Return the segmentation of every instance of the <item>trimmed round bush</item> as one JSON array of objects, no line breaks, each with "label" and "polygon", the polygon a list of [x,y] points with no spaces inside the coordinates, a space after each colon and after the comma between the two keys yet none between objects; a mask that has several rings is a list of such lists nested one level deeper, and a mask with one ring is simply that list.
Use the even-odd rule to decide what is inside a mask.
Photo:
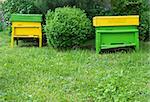
[{"label": "trimmed round bush", "polygon": [[77,8],[66,7],[62,8],[56,8],[54,12],[49,10],[47,14],[46,21],[46,31],[47,39],[48,43],[54,47],[55,48],[60,48],[64,49],[67,48],[71,48],[79,46],[89,38],[87,37],[90,37],[92,33],[91,34],[92,29],[92,25],[90,21],[87,17],[85,13],[81,9]]}]

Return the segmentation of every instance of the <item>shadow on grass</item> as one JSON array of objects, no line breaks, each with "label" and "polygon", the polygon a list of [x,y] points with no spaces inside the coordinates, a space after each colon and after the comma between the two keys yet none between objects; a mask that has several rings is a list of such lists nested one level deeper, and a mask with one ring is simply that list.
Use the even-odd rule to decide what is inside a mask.
[{"label": "shadow on grass", "polygon": [[[91,39],[93,40],[90,40],[86,42],[80,46],[76,46],[70,49],[55,49],[59,52],[63,52],[75,50],[84,50],[91,51],[96,53],[96,52],[95,48],[96,50],[95,45],[95,39]],[[120,52],[123,53],[131,53],[135,51],[134,48],[135,47],[123,47],[125,48],[122,47],[120,48],[116,48],[101,50],[103,51],[99,54],[107,54]]]},{"label": "shadow on grass", "polygon": [[[26,48],[31,47],[39,47],[39,41],[40,40],[31,38],[25,39],[20,39],[22,38],[18,39],[18,46],[15,38],[15,44],[19,47],[28,47]],[[48,44],[44,41],[43,40],[42,47],[48,46],[46,45]]]},{"label": "shadow on grass", "polygon": [[[95,52],[95,39],[92,39],[86,42],[80,46],[76,46],[70,49],[54,49],[57,50],[59,52],[63,52],[75,50],[86,50]],[[134,47],[122,47],[120,48],[116,48],[101,50],[103,51],[99,54],[107,54],[120,52],[123,53],[131,53],[135,51]],[[20,39],[23,41],[19,41],[19,47],[39,47],[38,43],[38,39],[28,39],[24,40]],[[141,45],[140,50],[149,51],[148,50],[150,47],[148,48],[145,46],[149,45],[144,43],[146,42],[141,42],[140,47]],[[42,47],[43,46],[44,47],[48,47],[47,43],[43,43]],[[146,48],[148,49],[146,50],[145,48]]]},{"label": "shadow on grass", "polygon": [[[107,54],[112,53],[121,52],[125,53],[129,53],[135,51],[134,47],[121,47],[119,48],[114,48],[102,50],[101,54],[106,54],[109,53]],[[96,49],[95,46],[95,39],[93,39],[87,42],[81,46],[81,49],[91,50],[95,50]]]}]

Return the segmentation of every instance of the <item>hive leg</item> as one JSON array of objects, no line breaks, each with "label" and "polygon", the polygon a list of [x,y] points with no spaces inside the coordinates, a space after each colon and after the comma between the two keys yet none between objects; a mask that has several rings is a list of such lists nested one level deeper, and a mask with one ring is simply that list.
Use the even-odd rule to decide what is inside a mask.
[{"label": "hive leg", "polygon": [[100,51],[101,53],[101,48],[100,37],[100,33],[96,31],[96,52],[98,55]]},{"label": "hive leg", "polygon": [[39,41],[39,47],[42,47],[42,38],[40,36]]},{"label": "hive leg", "polygon": [[135,34],[135,45],[136,43],[135,50],[138,51],[139,49],[139,35],[137,31]]},{"label": "hive leg", "polygon": [[40,28],[40,32],[39,41],[39,47],[42,47],[42,28],[40,26],[39,30]]}]

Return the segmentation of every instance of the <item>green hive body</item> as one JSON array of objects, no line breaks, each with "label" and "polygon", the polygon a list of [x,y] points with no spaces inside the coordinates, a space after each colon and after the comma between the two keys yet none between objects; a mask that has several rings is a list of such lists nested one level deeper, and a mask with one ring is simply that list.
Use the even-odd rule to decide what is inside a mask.
[{"label": "green hive body", "polygon": [[120,27],[96,27],[96,51],[97,53],[101,52],[102,49],[117,48],[121,47],[134,46],[136,49],[137,50],[139,49],[139,45],[138,30],[136,26],[122,26]]}]

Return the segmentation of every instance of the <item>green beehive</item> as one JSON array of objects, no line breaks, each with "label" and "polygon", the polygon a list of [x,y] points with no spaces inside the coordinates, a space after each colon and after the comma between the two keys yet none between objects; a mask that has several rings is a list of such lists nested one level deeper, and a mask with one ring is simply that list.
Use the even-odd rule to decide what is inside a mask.
[{"label": "green beehive", "polygon": [[93,25],[95,26],[96,32],[96,51],[97,53],[101,52],[102,49],[118,48],[122,47],[133,46],[137,51],[139,48],[139,32],[137,27],[139,24],[139,16],[101,16],[99,17],[94,17],[93,20]]}]

